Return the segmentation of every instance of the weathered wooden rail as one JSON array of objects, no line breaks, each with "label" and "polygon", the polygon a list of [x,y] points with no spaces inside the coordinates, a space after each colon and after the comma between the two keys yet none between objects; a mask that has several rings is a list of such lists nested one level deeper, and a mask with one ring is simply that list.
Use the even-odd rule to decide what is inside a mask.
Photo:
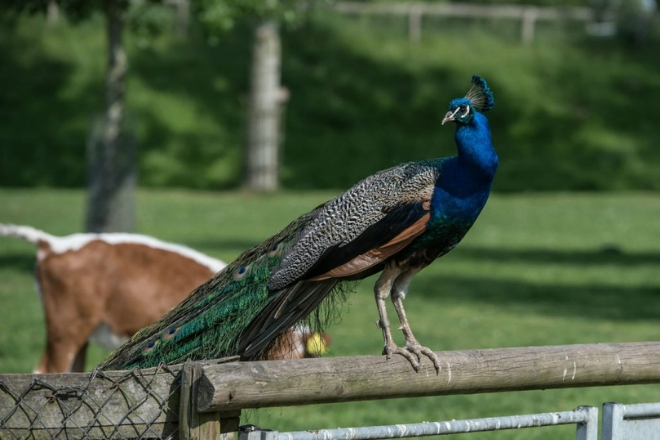
[{"label": "weathered wooden rail", "polygon": [[595,386],[654,383],[660,382],[660,342],[624,344],[596,344],[492,349],[437,352],[442,364],[442,371],[437,375],[430,362],[423,362],[420,372],[415,373],[405,358],[396,356],[387,361],[383,356],[366,356],[312,359],[303,361],[275,361],[236,363],[219,366],[205,364],[198,386],[198,410],[204,412],[266,407],[424,396]]},{"label": "weathered wooden rail", "polygon": [[392,398],[576,387],[660,383],[660,341],[622,344],[595,344],[437,352],[443,366],[438,375],[427,359],[423,360],[421,371],[415,372],[406,360],[398,355],[387,361],[383,356],[368,356],[253,362],[209,362],[131,371],[82,373],[61,375],[0,375],[0,439],[72,437],[99,438],[126,438],[138,436],[184,438],[210,438],[218,433],[236,431],[241,409]]}]

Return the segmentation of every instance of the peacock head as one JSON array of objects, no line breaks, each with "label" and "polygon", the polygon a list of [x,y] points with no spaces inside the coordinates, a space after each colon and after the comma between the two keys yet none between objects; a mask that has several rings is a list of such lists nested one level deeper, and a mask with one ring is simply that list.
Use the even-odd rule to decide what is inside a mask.
[{"label": "peacock head", "polygon": [[494,97],[485,80],[475,74],[472,78],[472,85],[465,97],[461,98],[457,98],[451,101],[449,106],[448,111],[442,121],[442,125],[449,121],[453,121],[461,125],[466,125],[473,121],[475,112],[479,112],[483,113],[491,109],[494,105]]}]

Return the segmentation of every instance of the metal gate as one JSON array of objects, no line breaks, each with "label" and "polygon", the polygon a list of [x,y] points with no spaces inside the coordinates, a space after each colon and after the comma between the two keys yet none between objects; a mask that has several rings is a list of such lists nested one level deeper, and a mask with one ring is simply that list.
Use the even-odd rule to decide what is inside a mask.
[{"label": "metal gate", "polygon": [[[242,426],[239,431],[239,440],[366,440],[415,437],[454,434],[575,424],[576,428],[576,440],[598,440],[598,408],[590,406],[582,406],[570,411],[460,420],[350,428],[287,432],[280,432],[272,430],[265,430],[253,425]],[[614,403],[604,403],[603,407],[602,440],[660,440],[660,403],[637,404],[629,405]]]}]

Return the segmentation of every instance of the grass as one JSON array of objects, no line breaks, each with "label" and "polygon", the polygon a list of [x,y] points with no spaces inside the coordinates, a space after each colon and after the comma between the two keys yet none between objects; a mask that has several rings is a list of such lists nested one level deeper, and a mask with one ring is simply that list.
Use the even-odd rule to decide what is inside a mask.
[{"label": "grass", "polygon": [[[660,312],[660,200],[656,193],[583,194],[550,193],[546,194],[493,195],[477,224],[458,248],[417,275],[405,304],[418,340],[436,350],[606,342],[657,341]],[[657,401],[660,385],[644,385],[470,395],[307,406],[245,412],[243,421],[281,430],[357,426],[482,417],[561,410],[610,401],[629,403]],[[224,193],[141,190],[138,197],[138,231],[187,245],[227,261],[248,247],[266,238],[299,214],[334,195],[329,192],[293,192],[267,196],[236,192]],[[32,280],[34,247],[21,241],[0,238],[0,323],[0,373],[30,372],[36,364],[43,347],[43,318]],[[0,195],[0,221],[34,225],[57,235],[81,231],[84,197],[82,191],[56,190],[1,190]],[[378,354],[381,349],[381,336],[373,324],[377,316],[371,293],[372,279],[363,281],[349,300],[340,322],[328,329],[332,336],[331,355]],[[536,439],[573,438],[573,427],[555,427],[531,430],[475,434],[469,439]],[[94,346],[88,364],[89,369],[106,354]]]}]

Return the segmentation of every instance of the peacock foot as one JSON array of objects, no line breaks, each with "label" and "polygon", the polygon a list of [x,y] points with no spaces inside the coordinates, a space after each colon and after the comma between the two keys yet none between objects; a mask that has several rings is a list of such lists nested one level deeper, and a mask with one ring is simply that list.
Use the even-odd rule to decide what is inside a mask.
[{"label": "peacock foot", "polygon": [[436,373],[440,373],[440,363],[436,354],[431,350],[415,341],[415,343],[408,343],[403,347],[399,347],[394,344],[384,346],[383,353],[387,359],[390,359],[392,354],[398,354],[404,357],[408,360],[415,371],[419,372],[422,355],[428,357],[433,363]]},{"label": "peacock foot", "polygon": [[422,355],[429,358],[433,364],[437,375],[441,369],[439,360],[436,354],[430,349],[416,342],[412,344],[406,342],[405,348],[406,350],[415,354],[420,361],[422,356]]}]

